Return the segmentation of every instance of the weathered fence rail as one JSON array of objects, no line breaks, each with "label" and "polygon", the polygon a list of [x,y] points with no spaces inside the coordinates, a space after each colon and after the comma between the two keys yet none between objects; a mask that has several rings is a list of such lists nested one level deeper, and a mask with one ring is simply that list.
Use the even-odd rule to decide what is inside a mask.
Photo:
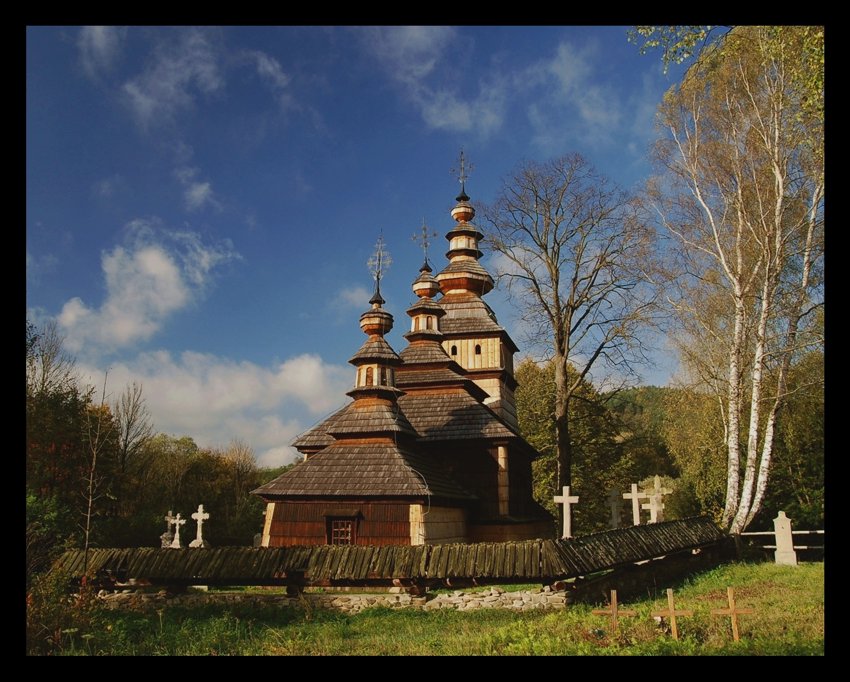
[{"label": "weathered fence rail", "polygon": [[792,530],[791,520],[786,516],[784,511],[779,511],[777,517],[773,520],[774,526],[774,531],[756,531],[741,533],[741,537],[749,537],[770,536],[775,538],[775,544],[758,545],[762,550],[774,549],[775,563],[783,565],[797,565],[796,550],[824,550],[824,545],[795,545],[793,541],[793,535],[825,535],[825,530]]},{"label": "weathered fence rail", "polygon": [[[111,578],[123,582],[133,578],[159,584],[255,585],[361,583],[407,580],[418,581],[461,579],[541,582],[580,576],[662,556],[715,544],[727,537],[709,518],[697,517],[613,530],[566,540],[533,540],[517,542],[404,546],[320,546],[271,548],[231,547],[204,549],[117,548],[89,549],[89,575]],[[84,555],[83,550],[69,550],[56,561],[55,568],[79,577],[83,575]]]}]

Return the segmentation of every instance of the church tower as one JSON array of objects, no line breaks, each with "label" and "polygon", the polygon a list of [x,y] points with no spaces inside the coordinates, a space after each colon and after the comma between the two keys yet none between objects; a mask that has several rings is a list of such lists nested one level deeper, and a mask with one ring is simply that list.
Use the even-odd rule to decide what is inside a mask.
[{"label": "church tower", "polygon": [[469,377],[490,396],[483,402],[512,427],[518,429],[514,392],[517,383],[514,377],[513,356],[518,349],[506,330],[499,325],[493,312],[482,297],[494,288],[494,280],[479,262],[482,253],[478,247],[484,234],[471,222],[476,213],[465,191],[464,156],[461,152],[461,192],[456,198],[457,203],[450,213],[457,224],[445,235],[449,243],[448,264],[435,278],[443,295],[439,302],[446,316],[439,322],[443,337],[442,344],[448,356],[466,370]]}]

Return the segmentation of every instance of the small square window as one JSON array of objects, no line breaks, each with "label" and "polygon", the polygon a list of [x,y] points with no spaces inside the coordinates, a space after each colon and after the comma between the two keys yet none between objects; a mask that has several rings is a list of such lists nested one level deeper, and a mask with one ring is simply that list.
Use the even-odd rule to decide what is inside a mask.
[{"label": "small square window", "polygon": [[327,542],[332,545],[351,545],[355,544],[355,531],[356,519],[352,518],[337,518],[328,518],[328,525],[327,529],[328,533]]}]

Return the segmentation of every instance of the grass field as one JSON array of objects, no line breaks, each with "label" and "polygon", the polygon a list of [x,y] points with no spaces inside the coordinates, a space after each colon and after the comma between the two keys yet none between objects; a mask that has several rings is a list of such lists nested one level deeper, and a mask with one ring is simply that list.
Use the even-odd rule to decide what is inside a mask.
[{"label": "grass field", "polygon": [[[353,616],[327,611],[304,612],[288,609],[238,607],[167,608],[149,615],[94,609],[83,627],[67,628],[49,653],[67,655],[105,654],[110,655],[822,655],[824,651],[824,563],[803,564],[797,567],[734,563],[697,576],[675,587],[676,608],[694,610],[694,616],[678,619],[680,638],[677,642],[650,616],[651,611],[667,607],[663,591],[654,599],[630,600],[620,606],[637,611],[637,617],[621,618],[617,636],[612,635],[606,618],[592,614],[589,606],[579,605],[555,612],[514,612],[492,609],[469,612],[374,608]],[[726,586],[734,586],[737,606],[755,609],[755,614],[740,617],[741,642],[733,643],[729,619],[710,615],[711,609],[726,607]]]}]

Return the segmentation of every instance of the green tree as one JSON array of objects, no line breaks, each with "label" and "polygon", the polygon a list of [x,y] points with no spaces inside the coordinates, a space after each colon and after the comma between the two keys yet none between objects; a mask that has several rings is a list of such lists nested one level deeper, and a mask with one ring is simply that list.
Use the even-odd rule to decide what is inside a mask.
[{"label": "green tree", "polygon": [[[637,471],[634,460],[623,446],[618,422],[606,407],[604,400],[588,382],[581,382],[571,406],[571,445],[574,455],[571,491],[581,497],[580,503],[574,509],[575,528],[583,534],[607,528],[609,517],[606,498],[609,489],[627,490]],[[541,456],[533,462],[533,486],[535,498],[540,504],[557,516],[557,509],[552,498],[561,491],[557,476],[557,447],[555,405],[554,363],[550,362],[541,365],[527,358],[517,366],[516,377],[519,383],[516,393],[517,410],[520,430],[524,438],[540,452]]]}]

